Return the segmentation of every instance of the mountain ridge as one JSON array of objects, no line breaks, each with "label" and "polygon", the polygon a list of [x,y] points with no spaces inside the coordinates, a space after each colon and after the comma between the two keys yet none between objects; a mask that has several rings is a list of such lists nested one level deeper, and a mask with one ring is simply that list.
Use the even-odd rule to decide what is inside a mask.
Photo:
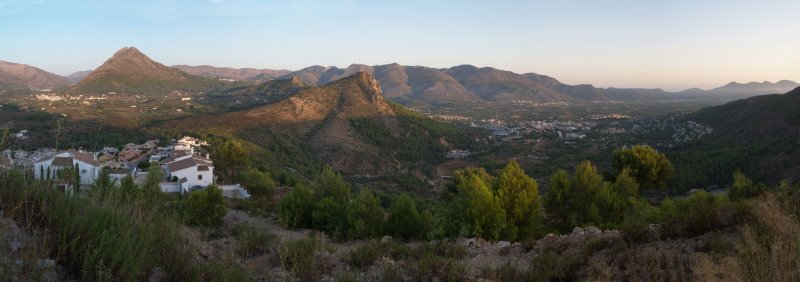
[{"label": "mountain ridge", "polygon": [[70,82],[65,78],[30,65],[8,62],[4,61],[0,61],[0,88],[16,88],[39,89],[46,89],[67,86]]},{"label": "mountain ridge", "polygon": [[372,66],[360,64],[352,64],[345,68],[315,65],[295,71],[245,68],[228,68],[205,65],[196,66],[180,65],[169,67],[154,61],[133,47],[126,47],[119,50],[94,71],[75,72],[64,78],[30,67],[48,75],[41,84],[28,84],[3,80],[0,67],[0,87],[44,88],[56,86],[67,86],[67,80],[75,84],[66,90],[67,94],[91,93],[95,94],[114,92],[139,94],[178,91],[202,92],[219,85],[219,79],[228,79],[253,83],[261,83],[277,79],[289,79],[296,77],[308,85],[320,86],[362,71],[370,73],[380,82],[386,97],[406,105],[417,104],[438,105],[489,102],[514,103],[541,103],[595,101],[652,101],[682,99],[735,99],[767,94],[782,93],[800,85],[794,81],[731,83],[709,90],[693,88],[678,92],[669,92],[656,88],[599,88],[589,84],[568,85],[550,76],[533,73],[520,74],[490,67],[478,67],[466,64],[445,68],[433,68],[422,66],[405,66],[396,63]]},{"label": "mountain ridge", "polygon": [[209,78],[220,79],[228,79],[244,81],[249,80],[263,82],[283,76],[291,72],[292,71],[286,70],[263,69],[249,68],[241,68],[219,67],[208,65],[200,65],[196,66],[186,65],[174,65],[173,68],[176,68],[193,75]]}]

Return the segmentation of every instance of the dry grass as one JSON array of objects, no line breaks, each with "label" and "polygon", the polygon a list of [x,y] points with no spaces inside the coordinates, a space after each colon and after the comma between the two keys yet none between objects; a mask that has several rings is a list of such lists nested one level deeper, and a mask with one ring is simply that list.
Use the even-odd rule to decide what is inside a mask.
[{"label": "dry grass", "polygon": [[798,281],[800,277],[798,270],[798,263],[800,263],[800,255],[798,245],[800,238],[800,225],[780,203],[777,197],[771,193],[767,193],[748,202],[752,218],[752,223],[742,228],[742,242],[739,249],[741,270],[743,279],[747,281]]}]

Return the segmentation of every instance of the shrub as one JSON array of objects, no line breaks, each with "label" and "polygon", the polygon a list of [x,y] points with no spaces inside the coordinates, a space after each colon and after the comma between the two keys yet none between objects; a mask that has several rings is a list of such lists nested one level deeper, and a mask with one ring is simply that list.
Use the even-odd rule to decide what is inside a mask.
[{"label": "shrub", "polygon": [[254,168],[249,168],[238,175],[238,180],[252,196],[270,198],[274,194],[275,190],[275,184],[269,174]]},{"label": "shrub", "polygon": [[389,244],[382,244],[376,240],[372,240],[367,242],[363,245],[352,250],[347,253],[347,258],[349,263],[355,267],[362,269],[367,269],[374,264],[375,261],[383,257],[388,255]]},{"label": "shrub", "polygon": [[222,191],[214,185],[211,185],[204,189],[193,191],[189,194],[184,203],[186,215],[188,219],[188,223],[193,225],[210,226],[217,226],[221,224],[223,218],[227,211],[224,199],[222,195]]},{"label": "shrub", "polygon": [[275,242],[277,237],[273,234],[239,226],[237,226],[234,230],[238,241],[236,251],[241,256],[248,257],[265,253],[272,247]]},{"label": "shrub", "polygon": [[353,200],[348,207],[349,216],[351,216],[349,234],[351,238],[369,238],[379,236],[383,234],[385,213],[383,209],[380,205],[379,199],[368,189],[362,189],[359,193]]},{"label": "shrub", "polygon": [[[249,279],[247,273],[236,266],[214,267],[215,263],[205,263],[186,259],[194,256],[192,248],[178,232],[179,225],[173,210],[167,208],[159,201],[153,201],[147,197],[133,197],[120,189],[111,189],[105,197],[75,197],[67,196],[49,186],[47,182],[32,181],[15,172],[0,173],[0,207],[6,209],[5,214],[33,227],[46,229],[51,232],[52,248],[48,253],[53,254],[69,275],[80,280],[92,281],[106,279],[112,279],[129,281],[144,280],[154,267],[162,268],[173,280],[196,281],[211,277],[220,277],[223,271],[244,280]],[[11,212],[10,207],[17,207]]]},{"label": "shrub", "polygon": [[735,208],[726,197],[720,196],[714,196],[704,191],[699,191],[684,199],[674,200],[668,199],[661,203],[660,211],[662,218],[662,231],[665,236],[689,236],[698,235],[710,231],[717,230],[728,225],[736,223],[735,220],[730,220],[724,217],[731,215],[736,216]]},{"label": "shrub", "polygon": [[278,209],[279,211],[279,221],[289,228],[304,228],[311,227],[312,223],[312,215],[314,208],[314,200],[312,190],[302,185],[299,185],[293,189],[280,201]]},{"label": "shrub", "polygon": [[323,250],[323,245],[317,238],[305,238],[299,240],[287,242],[280,247],[278,253],[280,261],[282,267],[299,280],[304,281],[318,281],[320,276],[325,272],[326,265],[323,260],[317,257],[317,252]]},{"label": "shrub", "polygon": [[649,232],[648,228],[650,224],[661,222],[661,214],[659,208],[651,205],[645,200],[641,199],[640,200],[632,201],[629,211],[625,216],[623,221],[620,225],[624,238],[633,242],[643,242],[647,240]]},{"label": "shrub", "polygon": [[350,218],[347,213],[347,208],[346,204],[338,201],[331,197],[326,197],[319,201],[316,205],[312,214],[312,224],[315,229],[323,231],[330,237],[336,240],[342,240],[350,237],[348,232],[351,225]]},{"label": "shrub", "polygon": [[394,202],[389,211],[389,215],[387,219],[387,226],[393,234],[401,238],[405,239],[420,238],[426,235],[428,232],[429,225],[426,218],[418,212],[416,205],[412,199],[403,193]]},{"label": "shrub", "polygon": [[467,279],[466,275],[468,272],[466,266],[457,260],[445,258],[433,255],[426,255],[421,259],[412,264],[411,275],[415,281],[466,281]]},{"label": "shrub", "polygon": [[247,211],[251,215],[265,218],[270,216],[275,209],[276,208],[274,202],[267,198],[263,197],[252,197],[247,199],[243,199],[239,201],[233,201],[234,203],[238,203],[238,208]]},{"label": "shrub", "polygon": [[730,191],[729,196],[731,200],[736,201],[753,197],[758,195],[767,190],[766,185],[753,183],[753,181],[747,178],[743,173],[739,172],[735,172],[733,176],[734,180]]}]

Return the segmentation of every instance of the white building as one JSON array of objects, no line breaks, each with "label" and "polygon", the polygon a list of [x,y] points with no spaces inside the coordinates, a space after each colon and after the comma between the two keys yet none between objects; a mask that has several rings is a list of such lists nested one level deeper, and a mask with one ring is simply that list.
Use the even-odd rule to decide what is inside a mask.
[{"label": "white building", "polygon": [[188,137],[186,136],[176,142],[179,144],[182,144],[192,146],[192,147],[207,146],[210,144],[206,142],[192,137]]},{"label": "white building", "polygon": [[[34,164],[34,174],[37,179],[52,179],[56,178],[57,172],[62,169],[70,167],[77,168],[80,175],[80,184],[87,185],[95,183],[100,171],[100,164],[97,160],[94,154],[82,151],[69,150],[56,153],[54,155],[37,160]],[[46,173],[50,173],[49,177]]]},{"label": "white building", "polygon": [[194,153],[193,147],[188,150],[176,150],[170,158],[163,160],[161,164],[166,174],[168,179],[172,181],[177,180],[184,192],[188,192],[191,188],[206,187],[214,183],[213,170],[213,161],[209,159],[208,155],[204,156]]}]

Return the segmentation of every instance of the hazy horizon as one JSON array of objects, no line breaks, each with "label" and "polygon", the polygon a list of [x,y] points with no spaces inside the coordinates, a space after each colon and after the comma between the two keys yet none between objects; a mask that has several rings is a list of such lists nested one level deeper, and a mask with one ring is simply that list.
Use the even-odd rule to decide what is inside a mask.
[{"label": "hazy horizon", "polygon": [[673,91],[696,87],[708,89],[732,82],[799,80],[800,40],[792,34],[800,25],[792,14],[800,5],[792,1],[771,1],[767,3],[753,3],[746,1],[672,1],[668,3],[641,3],[637,1],[510,1],[491,3],[479,1],[395,2],[346,0],[330,1],[295,0],[280,4],[241,0],[185,1],[138,1],[134,3],[77,1],[6,1],[0,0],[0,33],[11,39],[0,47],[0,60],[31,65],[61,75],[96,68],[121,47],[133,45],[155,60],[168,65],[211,65],[219,67],[283,69],[296,70],[313,65],[345,67],[354,63],[373,65],[394,63],[442,68],[465,64],[490,67],[522,73],[531,72],[551,76],[567,84],[592,84],[599,87],[627,87],[658,88]]}]

